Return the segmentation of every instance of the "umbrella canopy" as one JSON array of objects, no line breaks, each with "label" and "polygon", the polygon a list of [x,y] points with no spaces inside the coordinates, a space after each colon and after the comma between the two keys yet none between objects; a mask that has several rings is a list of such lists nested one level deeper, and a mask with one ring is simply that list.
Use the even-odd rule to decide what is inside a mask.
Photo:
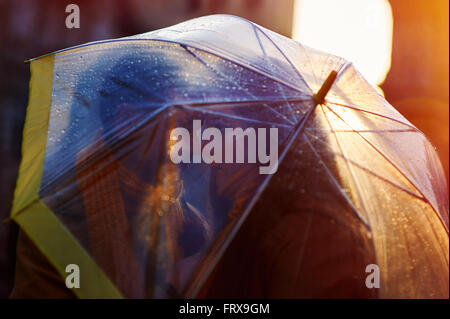
[{"label": "umbrella canopy", "polygon": [[[380,286],[374,297],[419,297],[448,296],[448,195],[442,168],[434,149],[424,135],[400,114],[344,59],[314,50],[241,18],[224,15],[214,15],[191,20],[171,27],[131,37],[90,43],[31,60],[30,99],[24,131],[23,153],[11,216],[57,271],[65,278],[67,264],[78,264],[81,277],[80,287],[72,291],[80,297],[196,297],[201,287],[213,287],[215,278],[244,285],[244,269],[255,276],[270,264],[277,269],[260,276],[279,274],[261,296],[333,296],[348,280],[365,290],[366,265],[375,264],[380,268]],[[239,145],[243,146],[244,154],[239,156]],[[248,286],[258,286],[258,279]]]}]

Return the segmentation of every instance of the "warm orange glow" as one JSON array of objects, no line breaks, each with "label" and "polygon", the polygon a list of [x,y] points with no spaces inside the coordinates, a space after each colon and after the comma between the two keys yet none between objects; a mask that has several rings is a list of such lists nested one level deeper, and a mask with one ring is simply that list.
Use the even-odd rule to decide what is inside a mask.
[{"label": "warm orange glow", "polygon": [[354,63],[357,68],[371,84],[378,85],[383,82],[390,68],[391,62],[392,40],[393,21],[391,8],[388,0],[295,0],[293,28],[293,38],[308,46],[340,56]]}]

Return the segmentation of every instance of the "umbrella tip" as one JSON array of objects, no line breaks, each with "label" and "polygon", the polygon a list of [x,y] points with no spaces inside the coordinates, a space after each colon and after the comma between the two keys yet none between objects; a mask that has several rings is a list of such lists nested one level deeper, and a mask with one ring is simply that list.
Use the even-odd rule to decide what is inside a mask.
[{"label": "umbrella tip", "polygon": [[334,83],[336,79],[338,73],[334,70],[332,70],[325,81],[324,82],[319,90],[313,97],[317,104],[321,104],[324,102],[325,98],[331,87]]}]

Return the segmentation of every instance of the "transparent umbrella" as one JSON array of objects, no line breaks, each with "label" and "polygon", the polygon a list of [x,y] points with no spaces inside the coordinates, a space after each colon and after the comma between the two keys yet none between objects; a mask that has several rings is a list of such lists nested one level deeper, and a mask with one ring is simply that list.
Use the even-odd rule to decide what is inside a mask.
[{"label": "transparent umbrella", "polygon": [[[448,297],[448,194],[441,165],[434,149],[424,135],[392,107],[345,59],[311,49],[244,19],[226,15],[214,15],[195,19],[167,28],[130,37],[89,43],[31,60],[30,99],[24,131],[23,153],[11,217],[23,229],[19,247],[33,244],[43,254],[32,257],[19,248],[17,279],[24,268],[42,286],[45,279],[36,259],[43,258],[56,269],[62,281],[67,275],[67,265],[78,265],[81,276],[80,287],[67,292],[82,297],[118,297],[151,298],[215,296],[219,290],[230,296],[286,297],[343,296],[400,297]],[[371,290],[366,284],[367,265],[379,267],[379,289]]]}]

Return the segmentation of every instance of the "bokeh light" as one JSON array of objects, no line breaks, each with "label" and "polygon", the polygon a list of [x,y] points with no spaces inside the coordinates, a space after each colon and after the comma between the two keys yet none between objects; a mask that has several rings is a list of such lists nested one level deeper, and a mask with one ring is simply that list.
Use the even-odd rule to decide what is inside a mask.
[{"label": "bokeh light", "polygon": [[294,39],[308,46],[340,56],[352,62],[371,84],[379,85],[384,81],[391,65],[393,22],[391,6],[387,0],[295,0],[294,11],[293,31],[292,35]]}]

